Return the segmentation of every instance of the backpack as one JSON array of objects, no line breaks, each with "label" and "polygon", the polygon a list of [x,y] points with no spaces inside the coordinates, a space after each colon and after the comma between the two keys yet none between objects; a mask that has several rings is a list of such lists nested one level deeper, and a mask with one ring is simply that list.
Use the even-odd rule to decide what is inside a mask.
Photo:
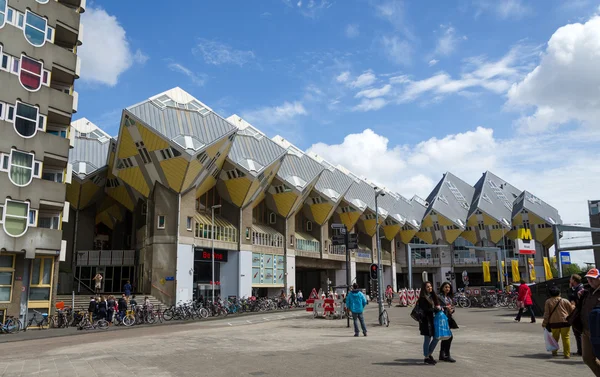
[{"label": "backpack", "polygon": [[600,306],[595,306],[592,310],[589,315],[590,342],[591,342],[594,354],[596,358],[600,358]]}]

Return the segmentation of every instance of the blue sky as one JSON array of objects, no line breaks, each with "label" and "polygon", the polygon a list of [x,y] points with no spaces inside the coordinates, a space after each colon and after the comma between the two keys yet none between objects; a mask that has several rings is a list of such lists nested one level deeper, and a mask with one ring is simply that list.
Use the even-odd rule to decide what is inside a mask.
[{"label": "blue sky", "polygon": [[173,7],[154,0],[118,2],[90,2],[83,18],[82,79],[77,88],[80,94],[78,117],[86,117],[113,135],[117,132],[121,109],[178,85],[225,117],[236,112],[271,137],[280,134],[303,149],[310,150],[407,196],[426,195],[447,169],[473,184],[488,168],[521,189],[527,189],[558,208],[567,223],[586,223],[588,199],[597,199],[600,176],[592,155],[600,140],[599,105],[593,98],[600,98],[600,34],[599,1],[586,0],[560,1],[481,0],[437,1],[348,0],[192,1]]}]

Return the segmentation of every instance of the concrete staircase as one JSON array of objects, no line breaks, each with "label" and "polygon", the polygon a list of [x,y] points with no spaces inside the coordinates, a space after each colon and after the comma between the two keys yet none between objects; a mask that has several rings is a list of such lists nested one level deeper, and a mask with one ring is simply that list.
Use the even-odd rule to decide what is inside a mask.
[{"label": "concrete staircase", "polygon": [[[90,299],[90,294],[86,294],[84,295],[75,295],[75,308],[87,311],[89,305]],[[72,295],[57,295],[56,303],[64,300],[65,306],[71,306],[72,302]],[[149,300],[156,309],[159,305],[162,308],[166,308],[167,306],[154,297],[149,295],[148,296]],[[142,294],[136,295],[136,300],[138,304],[142,304],[146,295]],[[119,296],[115,295],[115,297],[118,301]]]}]

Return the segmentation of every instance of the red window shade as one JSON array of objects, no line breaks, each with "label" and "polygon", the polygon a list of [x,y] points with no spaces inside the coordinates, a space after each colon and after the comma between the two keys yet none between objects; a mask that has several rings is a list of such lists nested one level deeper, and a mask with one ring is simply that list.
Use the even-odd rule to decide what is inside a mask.
[{"label": "red window shade", "polygon": [[27,56],[22,56],[21,65],[21,69],[23,70],[24,69],[30,72],[35,73],[38,75],[41,75],[42,69],[42,63],[31,59],[26,57]]},{"label": "red window shade", "polygon": [[28,89],[31,90],[38,90],[41,86],[41,79],[40,77],[22,70],[20,74],[20,80],[23,86]]}]

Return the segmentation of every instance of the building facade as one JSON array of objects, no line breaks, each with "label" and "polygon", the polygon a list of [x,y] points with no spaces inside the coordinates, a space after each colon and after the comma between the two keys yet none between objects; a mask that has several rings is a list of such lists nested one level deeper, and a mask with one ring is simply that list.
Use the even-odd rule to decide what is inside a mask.
[{"label": "building facade", "polygon": [[77,92],[73,90],[75,81],[79,76],[80,65],[76,50],[82,42],[80,15],[85,10],[85,0],[0,0],[0,125],[2,132],[0,143],[0,220],[2,224],[0,235],[0,321],[6,315],[20,316],[23,320],[34,311],[50,312],[57,287],[60,261],[66,257],[66,244],[62,236],[63,227],[69,220],[69,203],[65,201],[66,188],[71,179],[71,167],[68,162],[73,136],[70,131],[71,115],[77,111]]},{"label": "building facade", "polygon": [[[507,265],[518,259],[518,272],[530,281],[526,259],[513,251],[523,233],[533,238],[526,242],[535,248],[533,272],[543,279],[543,260],[552,244],[551,225],[561,221],[555,209],[526,191],[521,191],[488,171],[473,187],[448,171],[427,198],[407,198],[388,190],[375,202],[375,184],[339,166],[334,166],[316,155],[303,152],[279,135],[271,139],[237,115],[224,118],[180,88],[174,88],[123,110],[118,137],[112,138],[86,119],[73,122],[74,146],[69,157],[73,168],[73,181],[66,189],[71,221],[63,235],[67,242],[66,273],[60,277],[62,289],[84,293],[92,287],[92,278],[97,272],[104,274],[104,292],[120,292],[128,279],[136,290],[170,303],[201,297],[222,296],[274,295],[293,287],[308,295],[313,288],[325,290],[346,283],[346,248],[333,245],[334,224],[341,224],[358,235],[358,249],[351,252],[350,277],[363,287],[369,287],[369,265],[377,260],[377,248],[381,248],[384,283],[400,289],[408,284],[408,263],[412,264],[414,286],[420,284],[423,271],[439,286],[454,271],[459,277],[456,286],[463,286],[459,275],[466,270],[473,284],[483,284],[482,262],[490,263],[491,285],[498,281],[497,254],[488,248],[499,248]],[[435,245],[439,248],[415,247],[410,259],[407,254],[407,244]],[[212,248],[215,262],[213,274]],[[509,270],[508,279],[515,278]]]}]

